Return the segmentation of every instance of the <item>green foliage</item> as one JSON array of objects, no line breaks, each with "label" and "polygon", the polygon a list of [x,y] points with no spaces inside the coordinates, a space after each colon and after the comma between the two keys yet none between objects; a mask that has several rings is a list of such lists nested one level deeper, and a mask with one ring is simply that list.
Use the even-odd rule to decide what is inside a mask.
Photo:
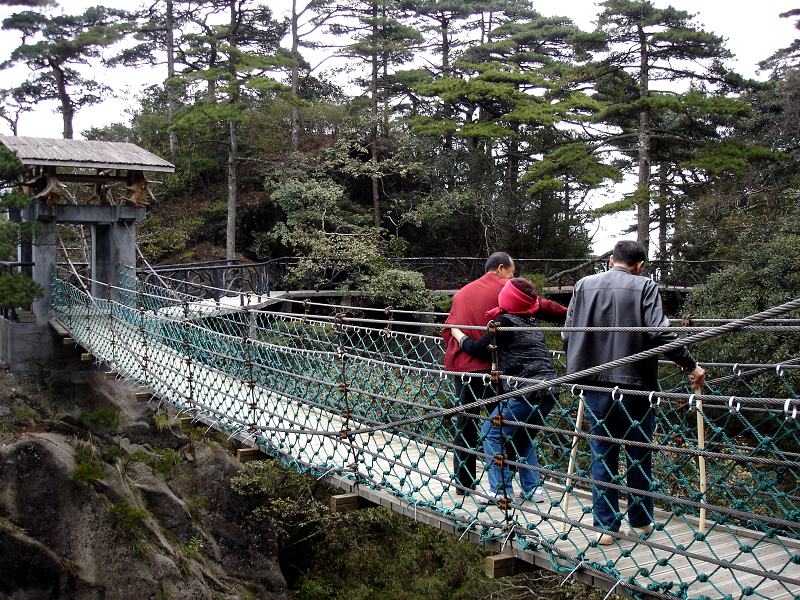
[{"label": "green foliage", "polygon": [[18,176],[22,174],[24,167],[13,152],[7,149],[4,145],[0,145],[0,181],[3,187],[17,180]]},{"label": "green foliage", "polygon": [[78,418],[80,422],[92,431],[107,433],[111,433],[118,432],[121,424],[119,412],[116,409],[99,409],[92,411],[81,413]]},{"label": "green foliage", "polygon": [[42,288],[25,274],[13,272],[15,273],[4,273],[0,274],[0,309],[7,310],[20,307],[24,308],[29,307],[34,300],[42,297],[43,293]]},{"label": "green foliage", "polygon": [[406,309],[428,311],[434,310],[433,295],[426,287],[422,274],[416,272],[397,269],[387,269],[366,280],[361,288],[377,304],[398,309]]},{"label": "green foliage", "polygon": [[76,481],[88,482],[105,478],[103,466],[99,461],[97,449],[91,441],[86,442],[79,442],[75,450],[76,466],[71,475],[71,478]]},{"label": "green foliage", "polygon": [[143,527],[144,521],[150,517],[150,513],[147,510],[132,506],[123,501],[118,503],[114,503],[109,506],[107,513],[109,519],[112,525],[122,533],[134,538],[141,538],[144,532]]},{"label": "green foliage", "polygon": [[[696,288],[690,296],[686,309],[697,317],[734,318],[742,317],[800,297],[800,232],[785,232],[779,232],[771,239],[748,249],[747,259],[711,276],[705,284]],[[727,336],[721,340],[703,344],[696,352],[706,360],[740,363],[774,363],[800,355],[800,340],[795,336],[776,334],[752,333]],[[787,223],[786,229],[796,228],[796,225]]]},{"label": "green foliage", "polygon": [[203,495],[199,494],[192,494],[186,501],[186,507],[190,515],[194,518],[198,518],[200,511],[205,509],[207,505],[206,499]]},{"label": "green foliage", "polygon": [[75,113],[79,108],[100,102],[107,87],[98,80],[84,77],[76,68],[100,58],[103,49],[114,44],[120,40],[129,26],[127,11],[96,6],[87,9],[80,15],[60,14],[50,14],[29,10],[13,13],[3,21],[2,28],[6,31],[19,31],[23,42],[12,51],[9,59],[1,64],[0,68],[8,68],[17,65],[25,65],[34,76],[26,83],[31,89],[36,101],[58,100],[64,121],[64,138],[73,138],[72,121]]},{"label": "green foliage", "polygon": [[180,453],[170,449],[166,449],[156,448],[155,451],[157,458],[151,459],[148,463],[154,471],[159,473],[167,478],[171,478],[175,472],[182,459]]},{"label": "green foliage", "polygon": [[184,547],[184,552],[186,556],[193,559],[198,561],[202,561],[204,557],[202,553],[203,545],[202,540],[197,537],[193,537],[187,543]]},{"label": "green foliage", "polygon": [[719,143],[711,144],[699,148],[692,160],[685,162],[686,166],[692,166],[704,170],[713,175],[722,175],[726,174],[741,175],[756,161],[779,161],[782,155],[759,146],[749,145],[737,140],[729,139]]},{"label": "green foliage", "polygon": [[176,470],[182,459],[180,453],[170,449],[155,448],[153,453],[139,450],[126,455],[123,459],[123,467],[136,462],[141,462],[149,466],[153,472],[159,473],[165,477],[170,478],[174,475]]},{"label": "green foliage", "polygon": [[102,465],[91,462],[86,462],[77,464],[71,475],[71,479],[77,481],[88,482],[96,480],[103,479],[105,474]]},{"label": "green foliage", "polygon": [[460,597],[480,578],[483,550],[476,545],[458,541],[446,534],[381,508],[368,509],[345,513],[331,513],[329,506],[329,491],[312,477],[285,470],[277,462],[250,462],[231,483],[233,493],[248,504],[248,517],[253,527],[264,527],[278,537],[284,569],[292,581],[300,571],[303,575],[297,583],[299,597],[307,599],[324,599],[387,598],[391,599]]}]

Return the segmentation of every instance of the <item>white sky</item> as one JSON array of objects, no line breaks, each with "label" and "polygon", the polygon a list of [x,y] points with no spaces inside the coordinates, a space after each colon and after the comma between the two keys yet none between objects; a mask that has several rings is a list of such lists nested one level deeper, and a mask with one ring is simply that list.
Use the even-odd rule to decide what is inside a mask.
[{"label": "white sky", "polygon": [[[735,56],[730,66],[746,77],[764,78],[756,73],[756,65],[776,50],[789,45],[799,32],[794,28],[794,19],[781,19],[777,15],[800,5],[800,0],[763,0],[758,3],[729,0],[673,0],[668,4],[697,15],[697,20],[704,28],[725,38],[729,49]],[[96,77],[111,87],[115,93],[101,104],[81,110],[75,118],[76,137],[80,137],[80,132],[90,127],[128,120],[127,112],[137,106],[136,94],[145,87],[163,80],[165,67],[155,68],[105,70]],[[543,14],[568,16],[584,29],[593,29],[598,9],[595,1],[589,0],[534,0],[534,7]],[[20,135],[44,137],[62,137],[62,120],[51,101],[20,119]],[[606,251],[618,239],[622,238],[620,232],[633,222],[632,213],[601,218],[594,241],[594,251],[600,253]],[[63,11],[75,13],[95,4],[131,9],[133,0],[108,0],[99,2],[87,0],[61,0],[60,6]],[[19,41],[17,33],[2,31],[0,35],[0,61],[6,58]],[[598,207],[628,191],[629,181],[613,191],[593,195],[592,204]],[[22,70],[0,72],[0,87],[15,85],[26,75]],[[270,7],[276,16],[287,15],[290,5],[288,0],[275,0],[262,3]],[[0,133],[11,133],[5,123],[0,123]],[[12,11],[8,9],[0,9],[0,17],[4,17]],[[667,2],[655,1],[656,6],[665,6]]]}]

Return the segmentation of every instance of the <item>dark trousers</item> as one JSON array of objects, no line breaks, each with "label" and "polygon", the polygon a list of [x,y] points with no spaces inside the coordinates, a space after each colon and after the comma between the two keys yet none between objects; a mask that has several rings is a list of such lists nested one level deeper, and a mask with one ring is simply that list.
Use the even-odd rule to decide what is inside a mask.
[{"label": "dark trousers", "polygon": [[[654,413],[647,399],[639,396],[624,396],[621,401],[612,399],[611,393],[591,391],[584,391],[584,398],[591,426],[591,434],[624,440],[648,443],[652,441],[655,423]],[[618,473],[620,444],[592,438],[590,442],[592,458],[591,469],[594,525],[613,531],[619,531],[622,516],[619,512],[619,490],[606,487],[602,483],[620,484],[621,480]],[[627,472],[628,502],[627,519],[632,527],[641,527],[653,522],[653,498],[636,494],[634,490],[649,490],[652,476],[652,450],[633,446],[625,446],[627,457]]]},{"label": "dark trousers", "polygon": [[[455,482],[458,486],[457,491],[474,489],[476,485],[476,470],[477,458],[475,454],[466,450],[481,451],[483,446],[479,442],[482,423],[481,419],[458,413],[455,417],[455,426],[454,445],[458,447],[453,451],[453,470]],[[498,394],[491,384],[485,385],[481,379],[473,377],[468,383],[462,383],[460,376],[454,377],[457,402],[459,405],[468,404],[477,400],[489,398]],[[496,407],[496,403],[486,407],[486,411],[490,412]],[[480,414],[481,408],[468,411],[473,414]]]}]

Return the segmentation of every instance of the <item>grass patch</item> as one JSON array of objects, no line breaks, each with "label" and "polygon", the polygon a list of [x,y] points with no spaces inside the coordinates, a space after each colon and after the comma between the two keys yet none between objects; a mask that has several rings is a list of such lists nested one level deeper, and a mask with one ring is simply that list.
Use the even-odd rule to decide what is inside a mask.
[{"label": "grass patch", "polygon": [[34,424],[38,420],[39,416],[38,412],[34,410],[30,409],[14,409],[14,413],[15,419],[21,422],[28,424]]},{"label": "grass patch", "polygon": [[167,478],[171,478],[174,474],[177,467],[181,461],[181,454],[171,449],[155,448],[154,453],[150,453],[140,450],[124,456],[123,461],[123,468],[134,462],[141,462],[149,466],[153,472],[159,473]]},{"label": "grass patch", "polygon": [[156,413],[153,418],[155,427],[158,432],[162,432],[170,428],[170,420],[168,415],[164,413]]},{"label": "grass patch", "polygon": [[120,421],[119,412],[113,409],[98,409],[98,410],[81,413],[78,419],[82,424],[92,431],[102,432],[106,433],[119,431],[120,425]]},{"label": "grass patch", "polygon": [[125,458],[125,453],[120,446],[116,444],[112,444],[103,454],[102,457],[103,461],[109,463],[113,464],[116,460]]},{"label": "grass patch", "polygon": [[169,449],[154,449],[158,458],[152,460],[149,464],[152,470],[159,473],[170,479],[174,474],[177,467],[181,461],[181,455],[176,451]]},{"label": "grass patch", "polygon": [[186,506],[188,511],[193,518],[198,518],[200,510],[205,509],[207,504],[205,497],[199,494],[192,494],[186,501]]},{"label": "grass patch", "polygon": [[100,463],[97,449],[94,445],[91,440],[87,441],[79,440],[75,449],[76,466],[71,475],[72,480],[87,482],[102,479],[105,475],[102,464]]},{"label": "grass patch", "polygon": [[123,533],[139,538],[143,532],[143,523],[151,514],[146,510],[131,506],[124,502],[111,504],[108,510],[108,516],[113,526]]},{"label": "grass patch", "polygon": [[16,428],[13,424],[6,421],[0,421],[0,440],[5,440],[6,437],[9,437],[15,433]]},{"label": "grass patch", "polygon": [[96,480],[103,479],[105,474],[103,468],[100,464],[93,462],[88,462],[86,463],[79,463],[73,471],[71,475],[71,478],[76,481],[88,482]]},{"label": "grass patch", "polygon": [[197,537],[193,537],[184,547],[184,552],[186,556],[193,559],[197,561],[202,561],[204,557],[203,558],[202,551],[203,545],[201,539]]}]

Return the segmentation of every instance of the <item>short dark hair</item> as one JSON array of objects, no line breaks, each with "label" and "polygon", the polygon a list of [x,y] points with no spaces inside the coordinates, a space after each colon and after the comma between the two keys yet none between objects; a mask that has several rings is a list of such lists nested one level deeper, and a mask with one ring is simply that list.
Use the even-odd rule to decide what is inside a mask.
[{"label": "short dark hair", "polygon": [[536,298],[539,295],[535,287],[530,281],[523,277],[518,277],[510,279],[510,284],[513,285],[522,292],[532,298]]},{"label": "short dark hair", "polygon": [[631,266],[635,265],[640,262],[646,261],[646,251],[643,245],[635,241],[629,240],[623,240],[616,243],[613,250],[613,257],[616,262],[620,262],[626,265]]},{"label": "short dark hair", "polygon": [[490,255],[485,264],[485,273],[491,272],[495,271],[498,267],[503,266],[509,267],[514,262],[510,255],[504,252],[496,252]]}]

